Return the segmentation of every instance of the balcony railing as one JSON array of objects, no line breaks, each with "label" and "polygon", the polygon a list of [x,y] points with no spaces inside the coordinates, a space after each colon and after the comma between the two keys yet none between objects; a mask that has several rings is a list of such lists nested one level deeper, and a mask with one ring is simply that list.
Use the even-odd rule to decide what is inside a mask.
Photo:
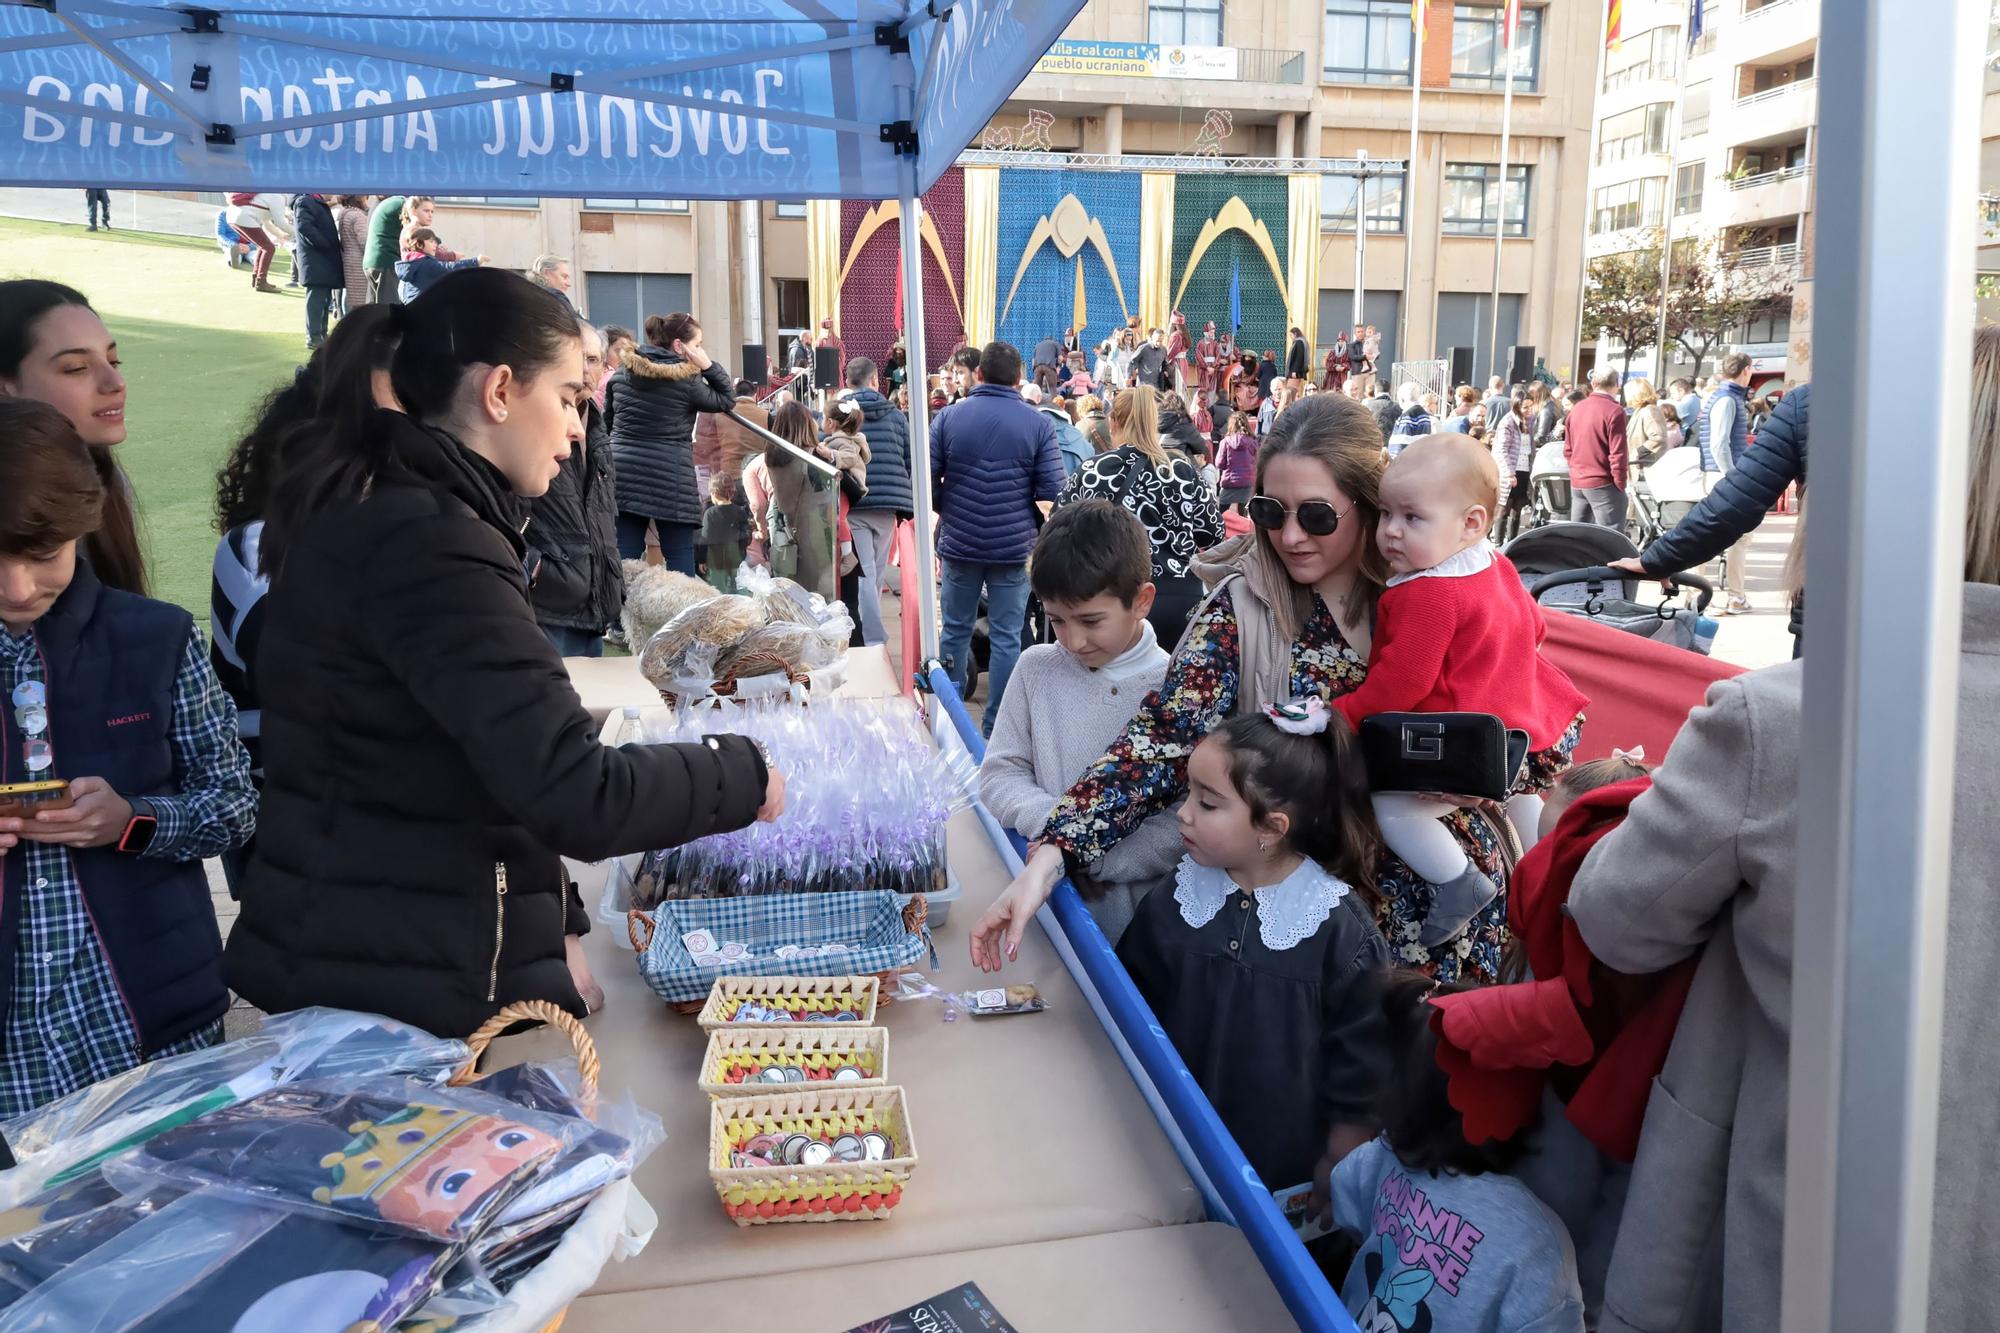
[{"label": "balcony railing", "polygon": [[1735,100],[1735,105],[1739,107],[1774,101],[1802,91],[1810,91],[1816,84],[1816,77],[1807,77],[1761,91],[1740,95]]},{"label": "balcony railing", "polygon": [[1679,75],[1679,63],[1676,58],[1650,61],[1606,74],[1603,84],[1603,91],[1608,92],[1643,82],[1658,80],[1672,80]]},{"label": "balcony railing", "polygon": [[1797,166],[1745,176],[1728,179],[1727,184],[1731,191],[1750,189],[1807,176],[1812,169],[1809,163]]},{"label": "balcony railing", "polygon": [[1798,261],[1799,249],[1798,243],[1786,243],[1778,245],[1746,248],[1728,252],[1723,255],[1725,263],[1738,268],[1756,268],[1794,264]]},{"label": "balcony railing", "polygon": [[1753,6],[1748,0],[1744,0],[1742,11],[1743,17],[1746,21],[1757,18],[1788,5],[1796,2],[1796,0],[1767,0],[1767,3]]},{"label": "balcony railing", "polygon": [[1306,61],[1305,52],[1268,49],[1238,48],[1238,80],[1246,82],[1286,83],[1299,84],[1304,82]]}]

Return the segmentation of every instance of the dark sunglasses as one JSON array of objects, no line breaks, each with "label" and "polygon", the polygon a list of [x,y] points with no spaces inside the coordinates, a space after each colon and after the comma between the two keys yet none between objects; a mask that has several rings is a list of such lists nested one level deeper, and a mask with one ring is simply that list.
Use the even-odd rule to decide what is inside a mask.
[{"label": "dark sunglasses", "polygon": [[[1344,515],[1329,502],[1321,500],[1310,500],[1301,504],[1295,512],[1300,526],[1307,533],[1314,536],[1327,536],[1335,532]],[[1283,528],[1288,514],[1294,513],[1273,497],[1258,495],[1249,499],[1246,507],[1249,518],[1257,527],[1274,532]]]}]

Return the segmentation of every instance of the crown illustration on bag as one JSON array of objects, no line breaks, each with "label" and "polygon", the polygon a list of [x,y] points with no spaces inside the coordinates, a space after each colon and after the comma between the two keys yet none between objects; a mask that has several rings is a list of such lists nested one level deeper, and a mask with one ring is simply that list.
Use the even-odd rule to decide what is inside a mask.
[{"label": "crown illustration on bag", "polygon": [[412,1168],[486,1116],[473,1111],[412,1104],[377,1121],[360,1120],[348,1127],[353,1137],[343,1149],[323,1156],[319,1165],[332,1171],[332,1184],[314,1189],[313,1199],[324,1205],[338,1199],[377,1199]]}]

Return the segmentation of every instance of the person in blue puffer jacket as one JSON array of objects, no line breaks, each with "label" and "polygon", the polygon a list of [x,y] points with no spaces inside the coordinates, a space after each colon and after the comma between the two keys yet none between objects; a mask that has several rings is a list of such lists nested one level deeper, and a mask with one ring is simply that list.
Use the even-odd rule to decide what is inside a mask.
[{"label": "person in blue puffer jacket", "polygon": [[404,305],[412,302],[428,288],[447,275],[458,270],[478,267],[487,262],[486,257],[446,260],[440,257],[441,250],[439,236],[430,228],[418,227],[410,230],[403,238],[406,249],[402,259],[397,262],[395,269],[399,281],[398,290]]},{"label": "person in blue puffer jacket", "polygon": [[904,412],[880,392],[879,370],[872,359],[860,355],[848,361],[845,377],[850,393],[863,412],[863,435],[868,444],[867,492],[848,513],[861,575],[857,596],[862,641],[871,646],[888,640],[880,608],[881,589],[887,576],[897,523],[913,518],[915,505],[911,477],[909,425]]},{"label": "person in blue puffer jacket", "polygon": [[1019,391],[1023,363],[1017,348],[995,341],[982,350],[972,393],[937,417],[930,442],[934,496],[938,514],[937,547],[942,567],[942,654],[960,691],[964,691],[982,590],[986,596],[990,646],[989,697],[982,723],[990,736],[1010,674],[1019,655],[1029,591],[1026,563],[1043,515],[1037,503],[1054,503],[1063,487],[1065,474],[1053,421],[1026,402]]},{"label": "person in blue puffer jacket", "polygon": [[[1809,385],[1802,384],[1786,392],[1757,434],[1755,445],[1742,453],[1705,498],[1675,526],[1647,547],[1639,558],[1613,562],[1617,567],[1652,577],[1693,569],[1719,556],[1759,525],[1791,483],[1806,483],[1809,430]],[[1795,600],[1791,611],[1792,633],[1800,636],[1803,626],[1802,601]]]}]

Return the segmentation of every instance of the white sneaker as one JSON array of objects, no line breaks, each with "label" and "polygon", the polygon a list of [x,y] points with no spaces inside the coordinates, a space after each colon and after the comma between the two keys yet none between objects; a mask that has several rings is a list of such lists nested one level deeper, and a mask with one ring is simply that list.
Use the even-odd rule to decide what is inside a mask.
[{"label": "white sneaker", "polygon": [[1752,613],[1754,608],[1746,596],[1735,594],[1731,594],[1724,609],[1724,614],[1732,615]]}]

